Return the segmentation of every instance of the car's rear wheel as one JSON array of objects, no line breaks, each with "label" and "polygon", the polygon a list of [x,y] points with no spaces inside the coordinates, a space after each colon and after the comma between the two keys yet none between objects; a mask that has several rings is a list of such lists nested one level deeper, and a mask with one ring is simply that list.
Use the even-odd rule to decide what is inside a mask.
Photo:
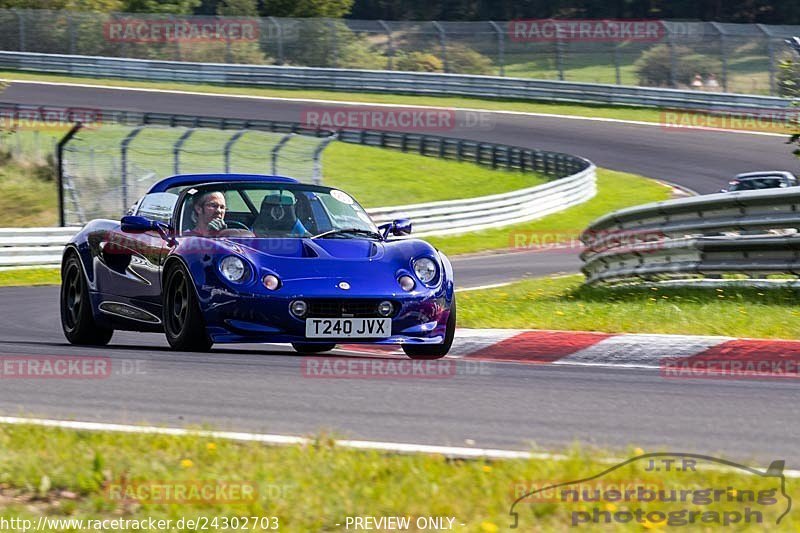
[{"label": "car's rear wheel", "polygon": [[456,302],[454,295],[447,323],[444,341],[440,344],[427,344],[413,345],[415,344],[402,345],[403,350],[409,358],[419,360],[430,360],[442,358],[448,353],[452,345],[454,339],[456,324]]},{"label": "car's rear wheel", "polygon": [[308,354],[320,353],[329,351],[333,350],[337,345],[333,343],[318,344],[304,343],[292,343],[292,347],[299,353]]},{"label": "car's rear wheel", "polygon": [[79,258],[76,253],[70,252],[62,268],[62,279],[60,297],[60,310],[62,329],[68,341],[73,344],[102,346],[108,343],[113,335],[114,329],[100,326],[94,320],[87,282],[83,274]]},{"label": "car's rear wheel", "polygon": [[213,342],[207,334],[204,321],[196,298],[192,279],[181,263],[173,263],[173,266],[166,272],[163,296],[163,320],[166,337],[171,347],[176,350],[205,352],[211,348]]}]

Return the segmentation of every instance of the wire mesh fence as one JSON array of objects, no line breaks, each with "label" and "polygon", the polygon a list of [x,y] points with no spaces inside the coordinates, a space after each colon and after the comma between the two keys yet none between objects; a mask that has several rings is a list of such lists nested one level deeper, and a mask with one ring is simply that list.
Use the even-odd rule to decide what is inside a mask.
[{"label": "wire mesh fence", "polygon": [[[248,130],[217,130],[213,129],[105,124],[100,127],[81,130],[64,145],[62,189],[65,225],[81,225],[94,218],[118,218],[158,180],[173,174],[210,173],[272,174],[289,176],[302,181],[319,183],[321,179],[321,152],[332,139]],[[53,157],[57,140],[64,135],[46,135],[28,131],[0,136],[4,147],[13,149],[18,146],[26,158],[34,154]]]},{"label": "wire mesh fence", "polygon": [[266,64],[495,75],[586,82],[668,87],[760,94],[780,94],[781,62],[792,55],[784,40],[800,33],[800,26],[666,21],[558,21],[553,20],[460,22],[221,17],[114,13],[110,14],[41,10],[0,10],[0,46],[2,50],[221,63]]}]

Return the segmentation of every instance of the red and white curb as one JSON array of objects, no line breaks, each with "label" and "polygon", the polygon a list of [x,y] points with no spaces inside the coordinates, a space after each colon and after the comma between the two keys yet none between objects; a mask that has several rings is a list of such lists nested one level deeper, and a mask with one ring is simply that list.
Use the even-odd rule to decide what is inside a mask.
[{"label": "red and white curb", "polygon": [[[530,364],[574,365],[658,369],[662,372],[679,369],[686,371],[693,370],[703,374],[732,373],[789,377],[800,377],[800,341],[757,339],[739,339],[730,337],[653,334],[615,334],[595,332],[570,331],[495,329],[458,329],[448,358],[481,360]],[[391,346],[343,345],[338,347],[352,354],[388,357],[403,357],[403,352],[397,347]]]}]

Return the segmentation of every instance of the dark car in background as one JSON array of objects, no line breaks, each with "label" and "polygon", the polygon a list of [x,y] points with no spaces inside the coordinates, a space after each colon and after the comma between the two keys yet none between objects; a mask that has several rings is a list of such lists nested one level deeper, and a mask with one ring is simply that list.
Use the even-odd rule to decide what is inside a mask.
[{"label": "dark car in background", "polygon": [[734,179],[730,181],[728,187],[719,192],[727,192],[781,188],[793,187],[798,185],[798,179],[793,173],[786,171],[758,171],[754,172],[744,173],[736,175]]}]

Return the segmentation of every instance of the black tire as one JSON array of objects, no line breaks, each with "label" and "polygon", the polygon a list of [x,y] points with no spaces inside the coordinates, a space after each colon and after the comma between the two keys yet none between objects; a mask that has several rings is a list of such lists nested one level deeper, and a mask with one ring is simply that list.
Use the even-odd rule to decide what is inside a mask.
[{"label": "black tire", "polygon": [[414,344],[402,345],[402,349],[409,358],[417,360],[432,360],[444,357],[450,350],[454,339],[456,324],[456,302],[454,295],[446,327],[446,331],[444,341],[440,344],[422,344],[416,345]]},{"label": "black tire", "polygon": [[114,329],[100,326],[95,322],[88,290],[88,284],[84,276],[79,257],[75,252],[70,251],[62,266],[62,278],[60,296],[60,310],[62,329],[67,339],[71,344],[82,345],[102,346],[108,344],[114,333]]},{"label": "black tire", "polygon": [[305,354],[312,354],[326,352],[332,350],[337,346],[333,343],[320,344],[300,343],[292,343],[292,346],[297,352]]},{"label": "black tire", "polygon": [[171,347],[175,350],[201,352],[207,352],[214,343],[207,334],[205,324],[196,297],[192,279],[182,264],[178,263],[173,263],[166,273],[164,279],[163,302],[163,321],[166,337]]}]

